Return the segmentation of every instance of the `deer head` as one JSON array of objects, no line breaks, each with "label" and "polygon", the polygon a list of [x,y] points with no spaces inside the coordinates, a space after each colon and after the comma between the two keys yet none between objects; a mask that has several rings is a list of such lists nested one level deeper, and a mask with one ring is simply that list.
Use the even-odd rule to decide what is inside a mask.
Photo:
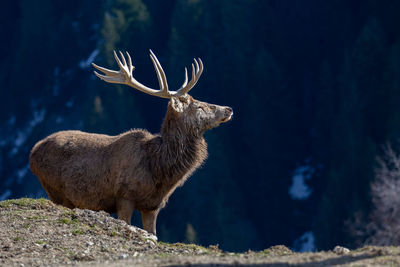
[{"label": "deer head", "polygon": [[202,133],[207,130],[218,126],[219,124],[230,120],[233,114],[232,108],[228,107],[211,104],[193,99],[188,93],[196,84],[200,77],[203,71],[203,64],[200,58],[194,60],[192,64],[192,77],[188,83],[188,75],[187,68],[185,68],[185,80],[181,87],[175,91],[169,91],[165,73],[155,54],[150,49],[150,57],[155,68],[160,88],[159,90],[150,88],[140,83],[134,78],[132,73],[135,67],[132,64],[131,56],[126,51],[127,61],[121,51],[120,53],[121,60],[114,50],[114,57],[120,69],[119,71],[110,70],[99,66],[93,63],[92,64],[96,69],[104,73],[104,75],[94,72],[96,76],[105,81],[110,83],[125,84],[145,93],[158,97],[170,99],[167,115],[170,113],[174,113],[174,119],[181,122],[187,128],[198,133]]}]

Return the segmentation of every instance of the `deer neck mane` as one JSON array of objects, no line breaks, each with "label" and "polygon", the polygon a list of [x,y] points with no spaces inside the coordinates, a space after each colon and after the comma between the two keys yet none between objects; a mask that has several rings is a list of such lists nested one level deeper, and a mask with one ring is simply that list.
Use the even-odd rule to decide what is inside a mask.
[{"label": "deer neck mane", "polygon": [[170,105],[168,105],[168,109],[162,125],[161,131],[160,158],[159,164],[160,170],[163,174],[163,178],[173,184],[183,184],[193,171],[203,163],[207,156],[207,145],[202,135],[191,129],[179,118],[179,114],[176,113]]}]

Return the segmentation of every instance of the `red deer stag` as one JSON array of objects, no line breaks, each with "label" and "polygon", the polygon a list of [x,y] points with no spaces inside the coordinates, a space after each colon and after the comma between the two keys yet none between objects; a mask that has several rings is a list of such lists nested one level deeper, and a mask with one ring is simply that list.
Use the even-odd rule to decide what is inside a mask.
[{"label": "red deer stag", "polygon": [[114,57],[120,69],[119,71],[110,70],[93,64],[94,67],[106,75],[94,72],[97,77],[109,83],[125,84],[148,94],[169,99],[167,111],[159,134],[151,134],[145,130],[137,129],[114,136],[73,131],[63,131],[55,133],[40,141],[33,148],[30,155],[30,165],[32,172],[36,174],[51,200],[66,207],[106,211],[110,213],[117,212],[118,218],[130,224],[132,214],[135,209],[141,211],[143,228],[156,235],[156,219],[160,209],[164,207],[168,199],[177,187],[182,185],[186,180],[203,162],[207,156],[207,145],[203,137],[205,131],[231,119],[233,112],[231,108],[198,101],[187,94],[195,85],[203,72],[203,61],[194,59],[192,66],[192,76],[189,82],[186,68],[184,84],[176,91],[169,91],[166,76],[156,56],[150,51],[150,56],[156,71],[160,88],[159,90],[149,88],[137,81],[131,73],[134,69],[130,55],[126,52],[128,61],[120,51],[120,59],[114,51]]}]

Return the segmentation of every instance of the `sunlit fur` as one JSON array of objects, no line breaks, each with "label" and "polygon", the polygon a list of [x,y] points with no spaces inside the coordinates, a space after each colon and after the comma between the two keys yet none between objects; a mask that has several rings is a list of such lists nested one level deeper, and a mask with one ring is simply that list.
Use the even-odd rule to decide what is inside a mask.
[{"label": "sunlit fur", "polygon": [[207,145],[203,137],[204,132],[230,119],[233,111],[228,107],[214,105],[198,101],[187,95],[179,98],[172,98],[168,105],[167,112],[162,125],[160,134],[153,135],[145,130],[137,129],[126,132],[116,136],[111,136],[74,131],[63,131],[53,134],[37,143],[33,148],[30,155],[30,164],[32,172],[37,175],[49,198],[56,203],[70,208],[74,207],[118,213],[118,218],[130,223],[132,213],[135,209],[141,211],[143,228],[149,232],[156,233],[156,220],[159,210],[164,207],[169,197],[173,193],[177,186],[181,186],[186,180],[203,162],[207,156]]}]

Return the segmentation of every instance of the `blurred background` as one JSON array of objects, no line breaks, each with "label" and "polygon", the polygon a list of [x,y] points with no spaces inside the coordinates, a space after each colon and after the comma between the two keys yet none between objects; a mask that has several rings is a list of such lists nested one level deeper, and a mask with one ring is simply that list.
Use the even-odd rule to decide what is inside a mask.
[{"label": "blurred background", "polygon": [[[190,66],[194,57],[201,57],[206,69],[191,94],[194,98],[211,103],[231,106],[235,112],[234,120],[208,132],[205,136],[209,146],[209,157],[204,166],[173,194],[166,208],[161,211],[157,224],[159,239],[168,242],[192,242],[204,245],[219,244],[220,248],[233,251],[257,250],[281,243],[297,251],[324,250],[339,245],[355,248],[367,244],[400,244],[400,161],[397,150],[400,131],[400,1],[346,0],[323,1],[315,0],[112,0],[106,1],[16,0],[3,2],[0,17],[0,199],[47,196],[36,178],[29,169],[28,157],[31,148],[39,140],[56,131],[71,129],[115,135],[133,128],[145,128],[154,133],[158,133],[167,107],[167,100],[150,96],[128,87],[106,84],[94,76],[91,62],[117,70],[112,54],[113,50],[129,51],[133,58],[136,78],[147,86],[158,88],[158,82],[147,49],[154,50],[166,72],[171,89],[178,88],[184,80],[184,66]],[[142,225],[137,213],[133,224]]]}]

